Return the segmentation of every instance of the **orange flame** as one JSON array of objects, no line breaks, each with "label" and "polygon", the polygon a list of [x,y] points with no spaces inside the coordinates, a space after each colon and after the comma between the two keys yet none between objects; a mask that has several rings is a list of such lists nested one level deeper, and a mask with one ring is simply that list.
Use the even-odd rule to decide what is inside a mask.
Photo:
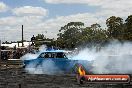
[{"label": "orange flame", "polygon": [[82,66],[79,66],[78,71],[80,76],[84,76],[86,73]]}]

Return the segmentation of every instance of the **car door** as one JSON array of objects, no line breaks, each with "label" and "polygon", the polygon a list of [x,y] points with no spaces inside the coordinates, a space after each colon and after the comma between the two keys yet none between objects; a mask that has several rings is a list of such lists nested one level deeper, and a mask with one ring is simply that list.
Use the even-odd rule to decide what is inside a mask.
[{"label": "car door", "polygon": [[69,63],[70,61],[63,52],[55,52],[54,55],[54,59],[53,60],[55,64],[60,70],[67,71],[68,69]]}]

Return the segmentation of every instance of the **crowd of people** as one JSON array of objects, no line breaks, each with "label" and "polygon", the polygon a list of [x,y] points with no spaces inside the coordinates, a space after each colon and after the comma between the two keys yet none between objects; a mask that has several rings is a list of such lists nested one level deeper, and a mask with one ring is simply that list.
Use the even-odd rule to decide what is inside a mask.
[{"label": "crowd of people", "polygon": [[27,53],[28,53],[28,49],[24,48],[19,48],[15,50],[11,49],[9,49],[1,50],[1,60],[15,59],[20,59],[20,57],[21,57]]}]

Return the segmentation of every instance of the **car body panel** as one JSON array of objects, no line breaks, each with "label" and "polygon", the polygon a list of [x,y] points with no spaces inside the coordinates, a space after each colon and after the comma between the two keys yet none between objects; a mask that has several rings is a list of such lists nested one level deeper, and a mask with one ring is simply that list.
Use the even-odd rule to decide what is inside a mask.
[{"label": "car body panel", "polygon": [[[48,62],[52,62],[52,64],[54,64],[52,68],[55,67],[59,68],[59,70],[66,72],[72,72],[70,71],[74,70],[75,65],[78,64],[82,64],[88,71],[91,67],[91,65],[89,61],[83,60],[76,60],[68,59],[65,54],[66,53],[67,53],[66,51],[62,50],[54,50],[50,51],[47,51],[41,52],[39,56],[35,59],[28,60],[24,60],[24,64],[26,68],[28,65],[28,68],[36,67],[36,66],[40,65],[42,66],[40,67],[46,67],[41,65],[45,65],[49,66],[47,65],[51,64]],[[48,56],[50,57],[46,57],[46,54],[50,55]],[[56,55],[59,54],[59,56]],[[33,64],[31,65],[28,64]],[[34,65],[35,64],[35,67]]]}]

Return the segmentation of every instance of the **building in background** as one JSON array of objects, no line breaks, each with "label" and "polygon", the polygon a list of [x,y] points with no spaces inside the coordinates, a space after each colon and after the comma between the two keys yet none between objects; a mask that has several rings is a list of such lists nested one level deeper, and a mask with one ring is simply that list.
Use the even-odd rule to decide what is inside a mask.
[{"label": "building in background", "polygon": [[[3,46],[11,48],[17,47],[15,48],[22,47],[22,43],[20,42],[13,42],[11,43],[2,43],[1,46]],[[29,47],[27,46],[31,45],[32,42],[30,41],[25,41],[27,42],[23,42],[24,46],[25,47]]]}]

